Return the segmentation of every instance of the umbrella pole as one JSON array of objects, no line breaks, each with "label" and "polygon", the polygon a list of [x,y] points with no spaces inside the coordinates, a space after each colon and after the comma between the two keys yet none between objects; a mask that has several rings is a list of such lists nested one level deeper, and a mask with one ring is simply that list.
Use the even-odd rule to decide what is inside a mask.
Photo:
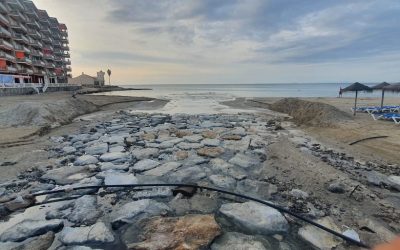
[{"label": "umbrella pole", "polygon": [[382,93],[381,104],[381,108],[383,108],[384,98],[385,91],[382,89]]},{"label": "umbrella pole", "polygon": [[356,91],[355,99],[354,112],[354,116],[356,116],[356,111],[357,103],[358,91]]}]

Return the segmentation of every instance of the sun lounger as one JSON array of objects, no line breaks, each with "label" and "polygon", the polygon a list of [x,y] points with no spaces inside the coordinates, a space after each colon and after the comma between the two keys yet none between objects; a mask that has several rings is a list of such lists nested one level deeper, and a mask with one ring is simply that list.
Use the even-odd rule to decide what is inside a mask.
[{"label": "sun lounger", "polygon": [[373,119],[376,120],[393,120],[396,124],[400,124],[400,114],[398,113],[370,113]]}]

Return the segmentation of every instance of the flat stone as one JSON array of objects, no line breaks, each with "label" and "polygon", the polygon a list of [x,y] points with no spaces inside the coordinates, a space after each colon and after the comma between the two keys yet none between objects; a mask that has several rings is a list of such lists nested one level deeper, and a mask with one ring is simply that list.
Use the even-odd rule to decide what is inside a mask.
[{"label": "flat stone", "polygon": [[136,149],[132,150],[132,154],[135,158],[140,160],[145,159],[149,159],[149,158],[158,156],[159,150],[156,148],[146,148],[142,149]]},{"label": "flat stone", "polygon": [[138,182],[136,177],[132,174],[123,173],[117,172],[108,172],[107,170],[104,180],[105,185],[122,185],[137,184]]},{"label": "flat stone", "polygon": [[205,163],[206,163],[210,160],[209,159],[201,157],[197,155],[192,155],[190,156],[186,159],[186,160],[184,164],[186,166],[190,166],[199,165]]},{"label": "flat stone", "polygon": [[143,199],[136,201],[130,202],[117,209],[114,210],[111,215],[112,227],[114,228],[118,228],[124,224],[128,224],[132,223],[138,219],[141,218],[158,215],[171,211],[168,206],[162,203],[149,199]]},{"label": "flat stone", "polygon": [[139,171],[144,171],[152,169],[160,165],[161,164],[157,161],[149,159],[145,159],[136,163],[133,167],[134,170]]},{"label": "flat stone", "polygon": [[289,227],[288,223],[283,215],[279,211],[269,207],[253,202],[246,202],[244,203],[233,203],[223,204],[220,209],[221,214],[223,215],[233,222],[235,225],[254,233],[270,235],[278,233],[286,233]]},{"label": "flat stone", "polygon": [[41,179],[46,180],[52,180],[56,182],[56,183],[60,185],[64,185],[74,183],[85,178],[93,176],[95,174],[90,172],[90,168],[86,165],[87,166],[79,166],[63,167],[46,171],[46,172],[42,177],[41,175]]},{"label": "flat stone", "polygon": [[388,176],[385,175],[373,170],[374,171],[370,171],[366,172],[366,176],[367,180],[368,183],[373,185],[378,186],[383,185],[381,184],[389,185],[389,183]]},{"label": "flat stone", "polygon": [[[319,229],[314,226],[310,225],[306,225],[299,229],[298,235],[304,240],[308,242],[316,248],[319,249],[330,249],[334,248],[341,243],[341,240],[331,234]],[[315,221],[318,223],[337,232],[340,232],[340,229],[334,222],[331,217],[325,217]]]},{"label": "flat stone", "polygon": [[237,183],[237,191],[243,194],[251,195],[252,196],[263,199],[268,199],[272,196],[270,195],[277,193],[277,188],[275,185],[265,182],[254,180],[249,179],[245,179],[240,181]]},{"label": "flat stone", "polygon": [[150,170],[143,173],[144,175],[161,176],[162,176],[168,173],[177,169],[182,166],[182,163],[176,162],[168,162],[166,163],[165,163],[160,166]]},{"label": "flat stone", "polygon": [[126,152],[126,150],[124,146],[117,145],[119,146],[110,147],[109,150],[110,153],[125,152]]},{"label": "flat stone", "polygon": [[178,144],[177,143],[177,147],[180,149],[185,150],[197,149],[202,147],[203,145],[199,143],[192,143],[182,142]]},{"label": "flat stone", "polygon": [[213,139],[217,138],[218,134],[216,132],[209,130],[205,130],[207,131],[202,132],[202,135],[204,138]]},{"label": "flat stone", "polygon": [[66,245],[89,244],[100,244],[109,243],[114,241],[114,237],[112,233],[108,227],[102,222],[99,222],[91,226],[81,227],[76,227],[74,228],[70,227],[66,227],[60,232],[59,239],[62,243]]},{"label": "flat stone", "polygon": [[86,195],[79,198],[75,201],[74,206],[71,212],[68,216],[67,219],[72,222],[80,225],[82,224],[87,225],[93,225],[102,214],[102,212],[98,210],[97,209],[98,205],[97,204],[97,196],[92,196]]},{"label": "flat stone", "polygon": [[398,190],[396,191],[400,191],[400,176],[396,176],[392,175],[388,177],[388,181],[391,188],[392,186],[392,188]]},{"label": "flat stone", "polygon": [[164,141],[160,143],[158,147],[162,149],[171,148],[175,146],[177,144],[183,142],[183,139],[179,138],[175,138],[175,139]]},{"label": "flat stone", "polygon": [[83,155],[76,159],[76,162],[75,160],[74,165],[79,166],[87,165],[92,164],[96,164],[98,161],[99,160],[95,157],[91,155]]},{"label": "flat stone", "polygon": [[67,147],[63,147],[63,149],[62,149],[64,153],[65,154],[70,155],[68,154],[73,154],[77,151],[75,147],[69,146],[65,146]]},{"label": "flat stone", "polygon": [[244,137],[240,140],[224,140],[223,145],[224,148],[227,149],[238,152],[244,152],[248,150],[250,143],[250,138],[251,137],[247,136],[245,137]]},{"label": "flat stone", "polygon": [[85,148],[85,150],[86,154],[93,155],[101,155],[107,152],[108,150],[108,144],[106,143],[97,143]]},{"label": "flat stone", "polygon": [[197,143],[199,142],[204,138],[200,135],[191,135],[189,136],[184,136],[183,139],[188,142],[193,143]]},{"label": "flat stone", "polygon": [[213,171],[217,170],[232,177],[237,180],[242,180],[246,178],[247,177],[247,173],[244,170],[234,166],[234,165],[227,162],[222,159],[218,158],[217,158],[210,160],[210,167],[211,165]]},{"label": "flat stone", "polygon": [[19,242],[31,237],[38,236],[46,233],[50,231],[54,232],[58,232],[59,230],[63,228],[64,224],[62,220],[54,219],[56,220],[25,220],[21,222],[16,224],[10,228],[9,228],[0,235],[0,241],[8,241]]},{"label": "flat stone", "polygon": [[21,195],[17,195],[16,198],[9,201],[3,204],[5,208],[12,212],[20,209],[28,207],[33,204],[34,204],[34,199],[30,198],[29,200],[27,197],[22,197]]},{"label": "flat stone", "polygon": [[129,165],[128,164],[124,164],[118,165],[114,163],[110,162],[101,162],[99,163],[101,171],[114,170],[116,170],[125,171],[129,169]]},{"label": "flat stone", "polygon": [[232,178],[227,176],[221,175],[211,175],[209,178],[212,184],[218,187],[220,187],[226,189],[232,189],[234,188],[236,183],[235,179]]},{"label": "flat stone", "polygon": [[[235,232],[229,232],[225,233],[216,240],[214,242],[211,246],[211,250],[243,250],[247,249],[252,250],[267,250],[264,246],[262,242],[255,240],[257,239],[253,236],[247,235]],[[271,249],[269,244],[268,250],[269,249]]]},{"label": "flat stone", "polygon": [[234,134],[227,134],[229,135],[225,135],[221,136],[221,139],[226,140],[235,140],[235,141],[243,139],[242,138],[242,136]]},{"label": "flat stone", "polygon": [[6,242],[4,243],[0,242],[0,249],[7,250],[42,250],[49,249],[52,244],[54,240],[54,233],[52,232],[47,232],[47,233],[37,237],[29,238],[21,242]]},{"label": "flat stone", "polygon": [[192,166],[194,167],[189,167],[184,169],[180,169],[180,171],[174,172],[168,176],[174,181],[181,182],[188,182],[192,181],[195,182],[206,177],[207,176],[203,168],[201,168],[198,166]]},{"label": "flat stone", "polygon": [[309,194],[308,196],[308,193],[303,191],[299,189],[292,189],[290,192],[291,195],[296,198],[300,199],[304,199],[308,198]]},{"label": "flat stone", "polygon": [[243,168],[248,168],[258,166],[260,163],[259,159],[253,155],[248,155],[241,153],[237,153],[234,157],[229,160],[229,163],[237,165]]},{"label": "flat stone", "polygon": [[214,195],[210,196],[196,193],[189,199],[172,199],[169,203],[169,207],[174,210],[175,214],[179,215],[183,215],[191,213],[196,213],[205,214],[214,213],[218,210],[219,206],[219,202],[218,198]]},{"label": "flat stone", "polygon": [[197,154],[201,156],[212,157],[214,158],[219,156],[219,155],[223,154],[225,150],[223,148],[219,147],[205,147],[197,150]]},{"label": "flat stone", "polygon": [[204,139],[201,143],[205,146],[217,147],[218,146],[221,144],[220,140],[216,139]]},{"label": "flat stone", "polygon": [[135,191],[131,197],[133,199],[149,199],[172,197],[172,193],[171,189],[167,188],[154,188],[150,190],[136,191]]},{"label": "flat stone", "polygon": [[114,162],[119,163],[128,161],[127,160],[127,154],[123,152],[109,152],[111,153],[106,153],[100,156],[100,160],[104,162]]},{"label": "flat stone", "polygon": [[142,223],[143,232],[140,238],[145,240],[138,243],[129,244],[127,249],[141,249],[145,250],[158,249],[202,249],[207,247],[213,240],[217,236],[222,232],[219,226],[216,222],[213,215],[187,215],[182,217],[169,217],[165,218],[161,217],[156,217]]},{"label": "flat stone", "polygon": [[176,161],[177,160],[183,160],[187,158],[188,158],[189,155],[187,151],[177,151],[175,154]]}]

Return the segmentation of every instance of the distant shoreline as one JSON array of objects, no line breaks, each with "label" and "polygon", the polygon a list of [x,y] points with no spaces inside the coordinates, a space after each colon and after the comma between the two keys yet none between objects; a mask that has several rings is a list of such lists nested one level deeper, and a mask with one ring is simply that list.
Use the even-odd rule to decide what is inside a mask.
[{"label": "distant shoreline", "polygon": [[77,90],[77,94],[87,94],[102,93],[106,92],[119,91],[142,90],[153,90],[150,88],[128,88],[117,86],[112,85],[110,86],[104,86],[100,88],[84,87],[78,91]]}]

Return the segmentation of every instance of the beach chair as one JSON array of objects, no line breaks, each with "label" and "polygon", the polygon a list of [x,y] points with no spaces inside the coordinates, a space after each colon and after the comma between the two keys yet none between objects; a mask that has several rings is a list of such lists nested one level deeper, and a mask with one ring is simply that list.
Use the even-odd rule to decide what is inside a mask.
[{"label": "beach chair", "polygon": [[392,120],[396,123],[394,124],[400,125],[400,115],[398,112],[397,114],[392,116]]},{"label": "beach chair", "polygon": [[379,107],[369,108],[365,109],[366,112],[370,114],[375,113],[379,113],[392,112],[392,110],[393,106],[382,106],[384,107]]},{"label": "beach chair", "polygon": [[373,119],[376,120],[393,120],[396,124],[400,124],[400,114],[398,113],[370,113]]}]

